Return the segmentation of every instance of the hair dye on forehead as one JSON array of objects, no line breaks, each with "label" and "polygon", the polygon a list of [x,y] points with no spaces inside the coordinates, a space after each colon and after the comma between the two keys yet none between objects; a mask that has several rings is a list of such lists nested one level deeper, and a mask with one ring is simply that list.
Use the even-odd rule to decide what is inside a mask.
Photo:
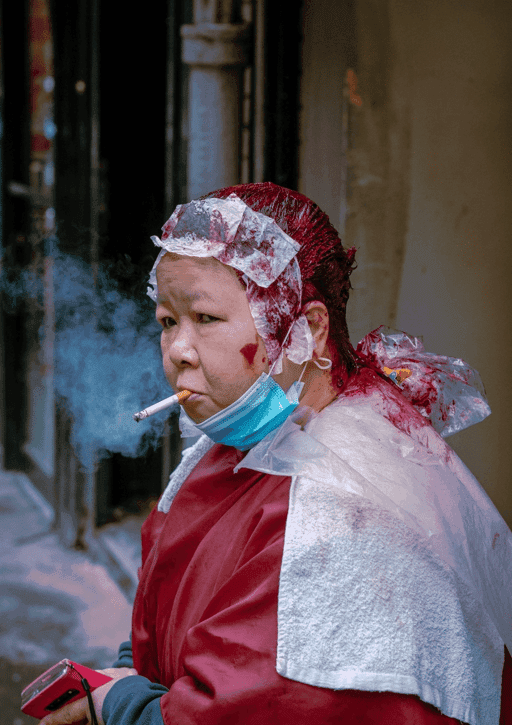
[{"label": "hair dye on forehead", "polygon": [[249,305],[257,331],[264,341],[270,363],[275,365],[275,375],[282,371],[282,345],[286,341],[285,351],[288,358],[299,364],[312,358],[313,341],[306,318],[300,314],[302,291],[301,272],[296,256],[301,246],[287,235],[271,218],[251,209],[234,192],[225,199],[210,197],[178,206],[164,226],[162,240],[155,236],[151,239],[161,250],[150,273],[148,294],[155,302],[158,295],[156,269],[162,257],[169,252],[186,256],[203,258],[211,257],[241,273]]}]

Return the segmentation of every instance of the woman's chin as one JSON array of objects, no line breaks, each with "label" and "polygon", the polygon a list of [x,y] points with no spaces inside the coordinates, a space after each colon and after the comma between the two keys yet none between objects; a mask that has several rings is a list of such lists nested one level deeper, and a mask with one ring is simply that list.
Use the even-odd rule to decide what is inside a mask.
[{"label": "woman's chin", "polygon": [[183,402],[182,406],[189,417],[197,424],[204,422],[230,405],[233,404],[229,402],[223,405],[216,401],[214,401],[207,395],[196,393],[194,393]]},{"label": "woman's chin", "polygon": [[195,423],[198,424],[203,422],[212,416],[217,411],[208,411],[205,404],[206,403],[205,396],[201,394],[192,394],[182,405],[190,419]]}]

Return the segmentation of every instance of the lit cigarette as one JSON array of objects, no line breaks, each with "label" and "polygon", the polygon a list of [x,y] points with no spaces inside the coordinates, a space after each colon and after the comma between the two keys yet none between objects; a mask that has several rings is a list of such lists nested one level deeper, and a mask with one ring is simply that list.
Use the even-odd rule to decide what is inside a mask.
[{"label": "lit cigarette", "polygon": [[133,414],[133,418],[137,422],[165,409],[169,408],[177,404],[182,404],[193,392],[184,389],[177,394],[169,397],[139,412]]}]

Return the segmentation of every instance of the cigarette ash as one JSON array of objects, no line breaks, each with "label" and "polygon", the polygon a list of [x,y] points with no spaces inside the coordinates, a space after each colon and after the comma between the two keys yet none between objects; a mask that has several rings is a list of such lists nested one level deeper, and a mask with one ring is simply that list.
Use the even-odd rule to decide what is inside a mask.
[{"label": "cigarette ash", "polygon": [[[163,372],[159,340],[160,329],[154,317],[154,305],[145,295],[145,276],[136,300],[128,298],[111,275],[112,268],[100,267],[94,280],[92,269],[80,259],[57,251],[53,258],[53,295],[55,308],[54,377],[54,390],[73,419],[71,442],[81,463],[87,467],[93,450],[98,458],[104,458],[115,452],[130,457],[140,456],[157,445],[171,411],[167,410],[160,412],[137,425],[132,418],[133,413],[172,394]],[[13,307],[28,296],[42,303],[44,292],[41,279],[32,274],[21,273],[15,283],[3,284],[3,291]],[[43,325],[39,331],[40,341],[46,335]]]}]

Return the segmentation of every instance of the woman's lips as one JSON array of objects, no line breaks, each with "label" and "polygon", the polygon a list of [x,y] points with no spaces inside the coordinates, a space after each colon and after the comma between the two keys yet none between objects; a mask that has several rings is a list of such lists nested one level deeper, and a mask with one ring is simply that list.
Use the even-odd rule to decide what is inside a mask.
[{"label": "woman's lips", "polygon": [[198,393],[193,393],[186,399],[185,403],[192,402],[199,399],[201,396],[202,398],[202,394]]}]

